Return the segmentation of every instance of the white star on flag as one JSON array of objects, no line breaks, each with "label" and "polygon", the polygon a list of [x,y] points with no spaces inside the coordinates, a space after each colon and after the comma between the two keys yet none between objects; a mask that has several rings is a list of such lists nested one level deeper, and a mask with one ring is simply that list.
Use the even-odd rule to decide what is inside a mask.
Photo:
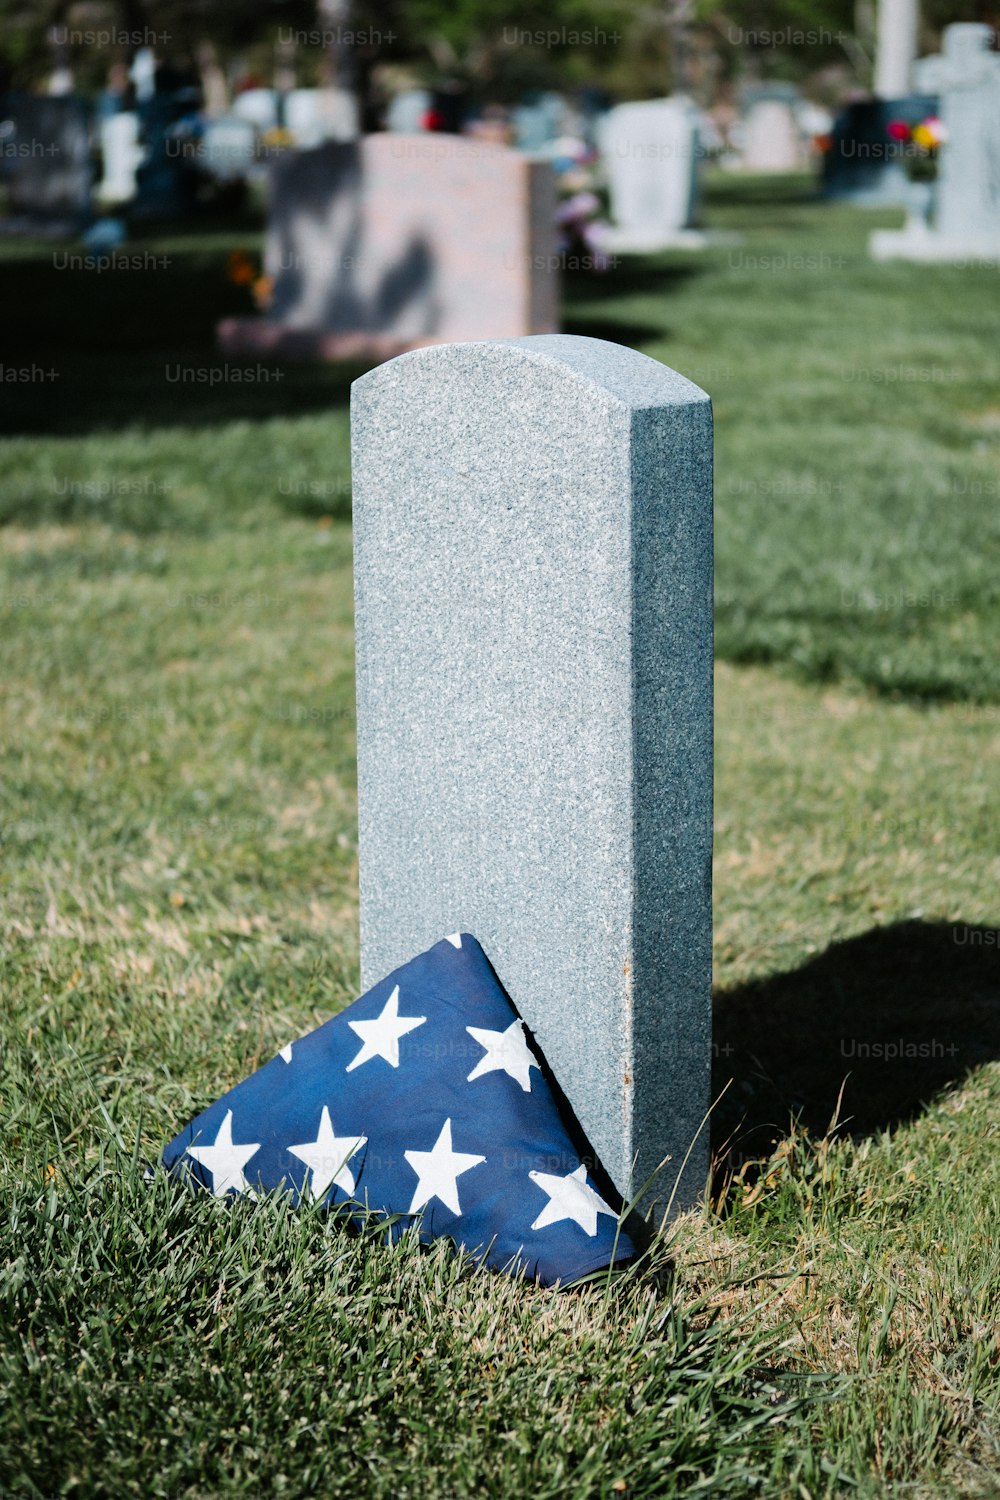
[{"label": "white star on flag", "polygon": [[378,1017],[365,1021],[348,1021],[349,1025],[365,1044],[345,1070],[349,1072],[376,1057],[381,1057],[396,1069],[399,1065],[399,1041],[402,1036],[425,1023],[426,1017],[400,1017],[398,1013],[399,989],[397,984]]},{"label": "white star on flag", "polygon": [[288,1043],[279,1050],[278,1056],[287,1064],[292,1063],[292,1055],[293,1043]]},{"label": "white star on flag", "polygon": [[468,1083],[491,1072],[501,1070],[517,1081],[524,1092],[531,1092],[530,1069],[539,1065],[528,1047],[521,1020],[515,1020],[506,1030],[500,1031],[471,1027],[465,1029],[487,1052],[468,1076]]},{"label": "white star on flag", "polygon": [[355,1188],[354,1177],[347,1164],[352,1156],[367,1143],[367,1138],[358,1136],[337,1137],[334,1133],[328,1107],[324,1105],[316,1141],[291,1145],[286,1149],[309,1167],[311,1174],[309,1188],[313,1201],[322,1200],[332,1183],[349,1195],[353,1195]]},{"label": "white star on flag", "polygon": [[188,1153],[211,1174],[213,1181],[213,1194],[218,1197],[224,1197],[231,1189],[239,1192],[245,1192],[251,1187],[243,1172],[244,1166],[260,1147],[260,1143],[234,1144],[232,1137],[233,1110],[228,1110],[220,1126],[214,1144],[188,1146]]},{"label": "white star on flag", "polygon": [[461,1215],[457,1178],[486,1160],[486,1156],[454,1152],[452,1148],[452,1122],[448,1117],[431,1151],[405,1150],[404,1157],[419,1178],[409,1210],[411,1214],[416,1213],[435,1196],[456,1215]]},{"label": "white star on flag", "polygon": [[581,1164],[575,1171],[563,1177],[533,1170],[528,1173],[529,1178],[549,1197],[549,1202],[531,1225],[531,1230],[538,1230],[566,1219],[572,1220],[591,1237],[596,1236],[598,1215],[602,1212],[616,1219],[616,1214],[587,1182],[587,1167]]}]

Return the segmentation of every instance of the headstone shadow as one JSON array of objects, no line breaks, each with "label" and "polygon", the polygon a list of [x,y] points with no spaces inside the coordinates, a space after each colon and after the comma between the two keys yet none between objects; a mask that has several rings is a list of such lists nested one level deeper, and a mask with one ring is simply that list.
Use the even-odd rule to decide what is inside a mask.
[{"label": "headstone shadow", "polygon": [[418,338],[433,335],[438,314],[434,290],[436,267],[434,252],[426,236],[413,234],[404,242],[396,258],[377,265],[365,236],[364,172],[357,141],[328,145],[324,150],[301,153],[276,175],[270,263],[275,282],[273,312],[279,319],[307,309],[320,327],[341,332],[378,332],[409,317]]},{"label": "headstone shadow", "polygon": [[787,1132],[792,1118],[818,1138],[827,1130],[840,1102],[837,1133],[862,1138],[911,1120],[942,1091],[960,1084],[973,1068],[1000,1056],[1000,928],[914,920],[877,928],[834,945],[798,969],[719,993],[714,1002],[713,1099],[726,1090],[712,1114],[712,1150],[723,1172],[765,1155]]},{"label": "headstone shadow", "polygon": [[597,338],[635,348],[670,337],[670,330],[661,323],[647,322],[640,317],[623,319],[614,308],[623,295],[639,297],[650,296],[665,300],[683,281],[705,274],[704,259],[699,263],[666,265],[650,257],[630,256],[621,258],[612,273],[613,284],[604,277],[588,273],[567,273],[564,282],[564,308],[562,322],[564,332],[579,336]]}]

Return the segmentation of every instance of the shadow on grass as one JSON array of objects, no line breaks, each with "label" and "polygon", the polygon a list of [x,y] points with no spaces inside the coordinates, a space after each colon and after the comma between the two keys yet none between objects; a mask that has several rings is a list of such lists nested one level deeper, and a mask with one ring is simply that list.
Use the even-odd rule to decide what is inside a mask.
[{"label": "shadow on grass", "polygon": [[5,286],[4,364],[23,374],[5,381],[1,429],[8,434],[80,435],[131,428],[181,427],[199,429],[239,420],[257,421],[329,410],[348,403],[350,384],[370,363],[309,365],[227,360],[216,345],[215,328],[224,316],[254,313],[248,290],[229,281],[225,245],[199,246],[195,238],[190,249],[136,242],[123,247],[121,269],[80,269],[81,248],[60,246],[28,258],[7,260],[2,267]]},{"label": "shadow on grass", "polygon": [[637,316],[633,318],[618,304],[621,297],[647,298],[654,295],[666,300],[681,283],[705,273],[705,264],[664,264],[662,260],[648,257],[622,257],[619,264],[603,274],[567,274],[564,279],[561,331],[567,334],[597,338],[631,347],[670,337],[670,328],[662,321],[652,323]]},{"label": "shadow on grass", "polygon": [[372,366],[368,363],[290,364],[233,361],[209,346],[165,347],[148,351],[123,351],[113,358],[86,353],[52,357],[36,354],[23,361],[23,368],[39,367],[54,374],[6,387],[0,428],[7,436],[76,436],[133,429],[185,428],[194,431],[237,421],[263,422],[275,418],[292,418],[348,406],[351,382]]},{"label": "shadow on grass", "polygon": [[824,200],[821,184],[817,176],[810,173],[744,175],[739,173],[727,174],[719,172],[709,174],[703,196],[705,205],[709,209],[714,206],[736,206],[743,208],[749,204],[755,207],[801,205],[816,205]]},{"label": "shadow on grass", "polygon": [[939,1092],[962,1081],[972,1068],[1000,1056],[1000,929],[908,920],[836,944],[801,968],[719,994],[715,1001],[713,1098],[732,1080],[713,1117],[712,1145],[728,1167],[769,1154],[771,1146],[787,1132],[790,1115],[819,1137],[831,1123],[844,1084],[839,1131],[858,1138],[912,1119]]},{"label": "shadow on grass", "polygon": [[[571,333],[585,339],[607,339],[608,344],[623,344],[630,348],[670,338],[670,328],[660,320],[652,324],[639,310],[648,312],[648,297],[667,300],[681,283],[706,273],[706,264],[666,264],[651,257],[622,257],[617,266],[602,275],[566,275],[563,288],[562,333]],[[637,302],[635,315],[631,314],[630,299],[646,299],[645,309]]]}]

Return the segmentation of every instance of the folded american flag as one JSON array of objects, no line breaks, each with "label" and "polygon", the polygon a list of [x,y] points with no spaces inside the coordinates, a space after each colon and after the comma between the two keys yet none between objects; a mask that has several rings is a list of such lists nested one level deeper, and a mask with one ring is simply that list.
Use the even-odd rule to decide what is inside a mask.
[{"label": "folded american flag", "polygon": [[635,1256],[634,1244],[619,1225],[620,1205],[609,1190],[600,1193],[579,1155],[525,1031],[478,942],[468,934],[454,934],[399,969],[314,1032],[285,1046],[277,1056],[199,1115],[164,1149],[164,1166],[189,1175],[216,1195],[279,1190],[329,1206],[356,1203],[368,1212],[404,1216],[389,1227],[393,1235],[414,1221],[422,1240],[445,1236],[494,1268],[562,1284]]}]

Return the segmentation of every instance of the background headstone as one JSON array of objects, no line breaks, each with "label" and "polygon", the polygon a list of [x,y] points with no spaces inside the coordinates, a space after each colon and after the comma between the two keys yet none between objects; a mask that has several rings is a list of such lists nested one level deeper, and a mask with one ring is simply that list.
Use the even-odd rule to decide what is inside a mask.
[{"label": "background headstone", "polygon": [[432,105],[432,96],[429,91],[422,89],[409,89],[396,94],[390,102],[386,112],[386,127],[389,131],[405,134],[415,133],[424,129],[424,120]]},{"label": "background headstone", "polygon": [[516,106],[510,114],[514,135],[514,144],[520,149],[533,152],[541,151],[564,134],[567,111],[563,98],[555,92],[548,92],[531,101]]},{"label": "background headstone", "polygon": [[[708,1105],[710,1054],[712,775],[712,544],[711,409],[706,393],[666,367],[628,348],[590,339],[559,336],[429,348],[386,363],[354,384],[352,406],[357,658],[362,974],[366,986],[444,934],[464,929],[477,936],[550,1063],[593,1146],[620,1190],[637,1187],[670,1155],[656,1195],[663,1205]],[[677,1202],[693,1203],[705,1185],[707,1148],[704,1131],[684,1175]]]},{"label": "background headstone", "polygon": [[136,174],[144,153],[139,137],[139,116],[133,112],[121,112],[107,117],[100,122],[100,137],[103,161],[102,178],[96,189],[96,195],[102,203],[126,203],[134,197],[136,190]]},{"label": "background headstone", "polygon": [[895,100],[872,99],[854,102],[845,106],[834,119],[829,148],[823,158],[823,192],[826,197],[876,207],[906,204],[909,194],[907,177],[901,158],[901,148],[889,135],[890,122],[899,121],[914,125],[936,112],[939,101],[931,94],[914,94]]},{"label": "background headstone", "polygon": [[253,122],[230,113],[207,120],[200,146],[201,161],[204,171],[217,181],[225,183],[246,179],[251,173],[255,164],[257,144],[257,130]]},{"label": "background headstone", "polygon": [[92,169],[90,159],[90,112],[83,100],[67,96],[46,96],[12,92],[0,97],[0,118],[4,125],[4,176],[7,184],[8,216],[2,227],[4,232],[61,235],[79,232],[89,216],[91,203]]},{"label": "background headstone", "polygon": [[233,114],[253,124],[259,132],[263,133],[276,127],[278,123],[278,94],[273,88],[254,88],[242,92],[235,97],[232,107]]},{"label": "background headstone", "polygon": [[789,102],[779,99],[759,99],[750,106],[743,124],[743,147],[742,164],[745,170],[776,173],[800,171],[806,164],[806,153],[802,135],[794,109]]},{"label": "background headstone", "polygon": [[503,147],[445,135],[398,136],[388,131],[351,144],[329,144],[312,151],[289,153],[274,163],[265,266],[275,285],[267,319],[232,319],[219,326],[223,347],[230,352],[281,353],[284,357],[339,357],[369,349],[384,355],[421,342],[512,336],[555,330],[557,315],[555,183],[551,166]]},{"label": "background headstone", "polygon": [[139,110],[144,153],[136,174],[136,196],[128,216],[133,220],[183,219],[194,216],[198,209],[198,191],[201,178],[200,161],[199,119],[194,91],[188,87],[174,88],[168,86],[158,90]]},{"label": "background headstone", "polygon": [[357,138],[359,131],[357,100],[348,90],[330,87],[313,89],[303,88],[290,91],[284,100],[284,123],[300,149],[310,149],[329,141],[348,141]]},{"label": "background headstone", "polygon": [[701,242],[701,237],[692,230],[697,202],[699,157],[698,112],[689,100],[679,97],[620,105],[609,111],[600,124],[600,145],[609,187],[611,212],[615,227],[603,237],[609,250],[640,251]]},{"label": "background headstone", "polygon": [[878,231],[870,237],[870,251],[875,259],[901,258],[922,261],[1000,260],[1000,56],[990,50],[993,32],[989,26],[963,23],[945,28],[943,56],[920,60],[916,71],[919,86],[940,94],[940,112],[945,134],[935,192],[936,210],[932,229],[917,220],[902,231]]}]

